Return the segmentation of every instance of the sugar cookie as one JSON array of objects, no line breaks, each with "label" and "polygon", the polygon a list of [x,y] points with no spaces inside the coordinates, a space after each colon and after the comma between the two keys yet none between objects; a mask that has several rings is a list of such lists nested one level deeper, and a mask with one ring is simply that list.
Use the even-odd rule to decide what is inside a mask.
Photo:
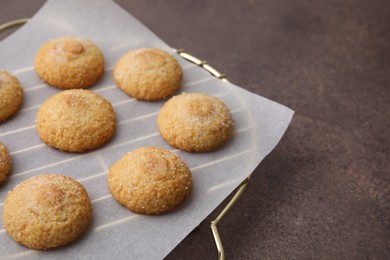
[{"label": "sugar cookie", "polygon": [[112,165],[109,172],[108,179],[108,185],[111,193],[118,202],[134,212],[144,214],[160,214],[172,210],[179,205],[183,203],[190,194],[192,189],[192,180],[191,173],[187,166],[181,158],[174,154],[164,149],[155,147],[143,147],[128,153]]},{"label": "sugar cookie", "polygon": [[92,215],[92,208],[90,200],[86,191],[81,184],[69,177],[57,174],[43,174],[31,177],[15,187],[7,196],[4,203],[2,215],[3,226],[12,238],[16,241],[28,247],[35,249],[47,249],[61,246],[69,243],[81,235],[87,228],[90,222]]},{"label": "sugar cookie", "polygon": [[158,49],[136,49],[128,52],[122,56],[116,64],[113,72],[115,81],[119,88],[127,94],[137,99],[150,101],[162,99],[171,95],[180,88],[181,83],[183,76],[181,67],[177,60],[167,53]]},{"label": "sugar cookie", "polygon": [[104,59],[102,54],[98,47],[95,44],[88,40],[77,37],[62,37],[51,40],[44,44],[38,51],[35,58],[34,66],[38,75],[43,81],[52,86],[63,89],[86,88],[92,85],[100,78],[104,71]]},{"label": "sugar cookie", "polygon": [[172,146],[188,152],[204,152],[213,150],[228,140],[232,133],[234,125],[233,119],[227,106],[218,99],[203,93],[190,93],[176,96],[167,101],[158,114],[158,118],[157,122],[159,130],[163,138]]},{"label": "sugar cookie", "polygon": [[81,152],[97,148],[109,140],[113,136],[116,126],[115,118],[116,118],[112,105],[105,99],[92,91],[80,89],[62,91],[52,96],[45,101],[39,109],[36,116],[36,125],[38,134],[42,141],[51,146],[61,150],[72,152]]},{"label": "sugar cookie", "polygon": [[11,159],[7,148],[1,141],[0,144],[0,183],[6,180],[10,172],[12,167],[11,163]]},{"label": "sugar cookie", "polygon": [[20,107],[23,100],[23,89],[19,82],[17,78],[11,74],[3,70],[0,70],[0,122],[1,122],[7,119],[18,111]]}]

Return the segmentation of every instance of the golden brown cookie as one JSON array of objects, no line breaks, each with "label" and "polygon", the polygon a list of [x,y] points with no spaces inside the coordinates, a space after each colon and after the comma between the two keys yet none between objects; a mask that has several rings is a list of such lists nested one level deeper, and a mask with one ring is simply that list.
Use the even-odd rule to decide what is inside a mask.
[{"label": "golden brown cookie", "polygon": [[0,183],[5,181],[7,178],[9,173],[10,173],[12,166],[11,162],[11,158],[8,151],[7,147],[1,142],[0,143]]},{"label": "golden brown cookie", "polygon": [[14,240],[28,247],[35,249],[47,249],[62,246],[67,244],[79,237],[87,228],[90,222],[92,215],[92,208],[90,200],[86,191],[81,184],[69,177],[57,174],[44,174],[31,177],[15,187],[7,196],[3,206],[2,219],[4,228]]},{"label": "golden brown cookie", "polygon": [[213,150],[228,140],[232,133],[234,125],[233,119],[227,106],[218,99],[203,93],[190,93],[176,96],[167,101],[160,111],[157,120],[159,130],[163,138],[172,146],[188,152],[204,152]]},{"label": "golden brown cookie", "polygon": [[118,202],[134,212],[144,214],[160,214],[172,210],[179,205],[183,203],[190,194],[192,189],[192,180],[191,173],[187,166],[181,158],[174,154],[164,149],[155,147],[143,147],[128,153],[112,165],[109,172],[108,179],[108,186],[112,195]]},{"label": "golden brown cookie", "polygon": [[3,70],[0,70],[0,122],[4,121],[18,111],[23,100],[23,89],[19,82],[17,78],[11,74]]},{"label": "golden brown cookie", "polygon": [[43,81],[52,86],[63,89],[85,88],[90,86],[93,84],[100,78],[104,71],[104,59],[102,54],[98,47],[89,40],[77,37],[62,37],[51,40],[44,44],[38,51],[35,58],[34,66],[38,75]]},{"label": "golden brown cookie", "polygon": [[116,64],[113,72],[115,81],[119,88],[127,94],[137,99],[150,101],[162,99],[171,95],[180,88],[183,76],[181,67],[177,60],[167,53],[158,49],[136,49],[128,52],[122,56]]},{"label": "golden brown cookie", "polygon": [[45,101],[39,109],[36,116],[36,123],[37,131],[42,141],[51,146],[64,151],[75,152],[81,152],[97,148],[109,140],[113,136],[116,126],[116,117],[112,105],[105,99],[101,96],[89,90],[77,89],[62,91],[52,96]]}]

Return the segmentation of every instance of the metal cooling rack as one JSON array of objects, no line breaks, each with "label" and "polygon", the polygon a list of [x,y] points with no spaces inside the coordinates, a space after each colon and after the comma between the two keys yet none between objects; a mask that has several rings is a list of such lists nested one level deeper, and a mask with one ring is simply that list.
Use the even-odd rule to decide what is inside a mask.
[{"label": "metal cooling rack", "polygon": [[[218,230],[218,225],[221,220],[226,216],[231,208],[235,205],[247,186],[249,181],[250,177],[248,177],[238,186],[234,192],[233,196],[227,204],[215,219],[211,221],[210,228],[211,228],[214,239],[218,253],[218,260],[224,260],[225,256],[223,244],[220,236]],[[225,82],[229,82],[225,74],[221,73],[217,70],[208,64],[207,61],[199,59],[181,49],[173,49],[178,55],[204,69],[214,76]],[[5,24],[0,25],[0,32],[15,26],[19,26],[24,24],[29,21],[29,18],[24,18],[5,23]]]}]

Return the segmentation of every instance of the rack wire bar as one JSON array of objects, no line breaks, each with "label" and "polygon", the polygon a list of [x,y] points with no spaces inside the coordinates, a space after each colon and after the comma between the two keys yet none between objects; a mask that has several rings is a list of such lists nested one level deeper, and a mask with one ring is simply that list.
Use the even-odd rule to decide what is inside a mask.
[{"label": "rack wire bar", "polygon": [[207,61],[198,59],[190,54],[185,52],[184,49],[173,49],[175,52],[185,59],[199,66],[207,71],[212,75],[220,79],[225,82],[229,82],[229,80],[227,79],[225,74],[221,73],[208,64]]},{"label": "rack wire bar", "polygon": [[8,29],[15,26],[19,26],[24,24],[30,19],[28,18],[23,18],[21,19],[15,20],[5,23],[1,25],[0,26],[0,32],[4,30]]}]

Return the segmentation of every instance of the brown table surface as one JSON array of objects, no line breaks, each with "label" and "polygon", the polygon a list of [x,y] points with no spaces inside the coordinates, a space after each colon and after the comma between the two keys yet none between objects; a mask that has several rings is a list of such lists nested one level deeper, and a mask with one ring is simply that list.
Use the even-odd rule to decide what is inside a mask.
[{"label": "brown table surface", "polygon": [[[231,81],[251,91],[288,106],[296,111],[290,127],[277,147],[261,164],[255,171],[248,187],[239,202],[223,220],[219,227],[227,259],[389,259],[390,255],[390,137],[390,0],[345,0],[311,1],[307,0],[271,1],[260,0],[230,1],[217,0],[207,1],[177,1],[173,0],[145,1],[115,0],[125,9],[137,18],[170,45],[177,48],[184,48],[194,56],[207,60],[212,66],[225,73]],[[167,259],[217,259],[217,253],[209,226],[210,221],[220,212],[225,202],[208,217],[197,231],[193,232],[168,255]],[[0,24],[19,18],[30,17],[42,6],[44,0],[0,0]],[[5,38],[12,30],[0,34],[0,39]]]}]

